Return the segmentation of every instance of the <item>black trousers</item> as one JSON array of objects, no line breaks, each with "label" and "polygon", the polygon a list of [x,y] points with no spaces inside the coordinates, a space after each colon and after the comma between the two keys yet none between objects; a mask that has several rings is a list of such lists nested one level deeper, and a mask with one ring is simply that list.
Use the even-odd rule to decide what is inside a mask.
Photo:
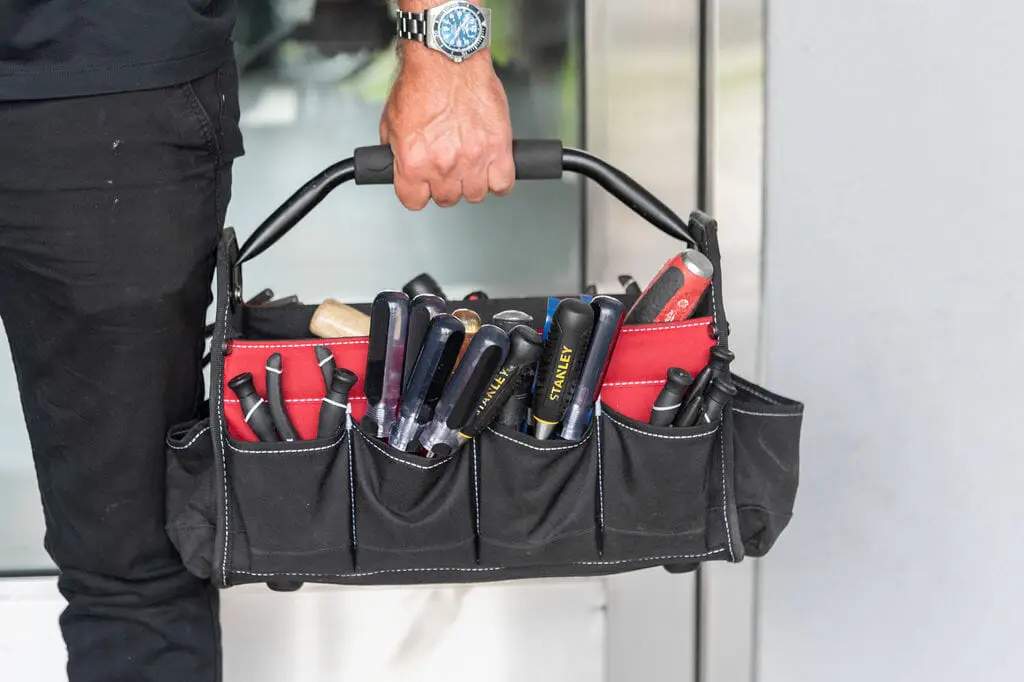
[{"label": "black trousers", "polygon": [[71,682],[213,682],[221,676],[217,596],[212,588],[186,573],[164,530],[165,434],[168,426],[197,414],[204,394],[200,362],[216,245],[229,201],[232,160],[243,153],[238,124],[237,75],[233,64],[196,81],[164,89],[52,101],[0,102],[0,312],[11,347],[45,515],[47,550],[60,569],[59,588],[69,603],[61,618]]}]

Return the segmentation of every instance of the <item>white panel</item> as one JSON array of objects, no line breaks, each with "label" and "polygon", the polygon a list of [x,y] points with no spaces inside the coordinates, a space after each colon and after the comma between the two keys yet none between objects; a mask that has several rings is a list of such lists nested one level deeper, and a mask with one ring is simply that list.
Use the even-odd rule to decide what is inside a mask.
[{"label": "white panel", "polygon": [[1020,380],[1024,373],[1024,291],[1021,282],[1021,159],[1024,155],[1023,4],[1018,1],[906,0],[900,1],[794,0],[769,6],[766,298],[766,370],[770,386],[806,401],[800,489],[793,522],[763,566],[759,657],[762,682],[1020,681],[1020,638],[1024,630],[1024,557],[1019,518],[1024,476],[1024,424]]}]

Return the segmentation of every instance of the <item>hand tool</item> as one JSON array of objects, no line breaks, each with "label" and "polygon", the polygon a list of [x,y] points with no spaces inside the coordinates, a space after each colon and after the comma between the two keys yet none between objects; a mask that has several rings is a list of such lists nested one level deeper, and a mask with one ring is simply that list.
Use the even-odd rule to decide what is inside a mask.
[{"label": "hand tool", "polygon": [[[542,329],[542,338],[546,341],[550,329],[552,317],[556,308],[563,298],[559,297],[549,297],[547,300],[547,306],[544,326]],[[578,295],[580,296],[573,297],[585,303],[589,304],[593,297],[585,294]]]},{"label": "hand tool", "polygon": [[466,301],[476,301],[489,300],[489,296],[483,291],[477,290],[466,295],[463,300]]},{"label": "hand tool", "polygon": [[259,440],[265,442],[276,442],[280,440],[274,427],[272,418],[266,403],[262,397],[257,393],[253,383],[253,375],[247,372],[236,376],[229,381],[229,386],[239,399],[244,419]]},{"label": "hand tool", "polygon": [[[459,433],[459,445],[463,444],[480,433],[498,418],[503,409],[519,390],[520,382],[526,372],[532,374],[543,348],[540,336],[536,330],[524,325],[518,325],[509,332],[509,350],[503,366],[495,375],[484,393],[469,422]],[[521,416],[513,427],[520,428]]]},{"label": "hand tool", "polygon": [[668,261],[633,306],[627,316],[626,324],[647,324],[687,320],[697,306],[709,284],[714,270],[711,262],[705,255],[694,249],[687,249]]},{"label": "hand tool", "polygon": [[710,424],[720,419],[728,401],[737,394],[737,389],[734,383],[725,377],[715,377],[705,395],[703,411],[700,420]]},{"label": "hand tool", "polygon": [[583,294],[586,295],[593,296],[598,294],[597,284],[590,284],[585,287]]},{"label": "hand tool", "polygon": [[444,313],[434,316],[410,377],[405,385],[398,419],[391,428],[389,443],[401,451],[414,452],[419,449],[417,439],[424,425],[431,420],[433,409],[441,395],[464,340],[465,332],[463,324],[452,315]]},{"label": "hand tool", "polygon": [[[514,429],[518,431],[523,427],[530,404],[530,399],[536,374],[536,361],[523,370],[514,393],[502,407],[496,419],[497,423]],[[509,333],[517,326],[522,325],[533,329],[534,320],[532,316],[522,311],[516,310],[508,310],[497,313],[493,318],[493,323],[500,328]]]},{"label": "hand tool", "polygon": [[447,311],[444,299],[432,294],[421,294],[413,298],[410,306],[409,321],[404,364],[403,386],[407,386],[423,342],[430,328],[431,322],[434,317]]},{"label": "hand tool", "polygon": [[372,306],[364,391],[367,399],[366,421],[368,429],[374,431],[378,438],[385,438],[389,433],[396,414],[401,396],[406,337],[408,325],[409,297],[400,291],[385,291],[378,294]]},{"label": "hand tool", "polygon": [[303,305],[297,295],[289,295],[289,296],[278,298],[264,303],[259,307],[263,308],[280,307],[292,305]]},{"label": "hand tool", "polygon": [[245,305],[254,307],[263,305],[274,299],[274,293],[270,288],[265,288],[247,301],[246,301]]},{"label": "hand tool", "polygon": [[652,408],[649,423],[654,426],[670,426],[682,404],[686,389],[694,382],[691,374],[681,368],[673,367],[667,370],[667,381],[658,396]]},{"label": "hand tool", "polygon": [[590,341],[583,366],[562,420],[560,435],[562,439],[574,442],[580,439],[590,419],[591,412],[604,378],[604,374],[615,346],[623,316],[623,304],[618,300],[609,296],[595,296],[590,303],[594,319]]},{"label": "hand tool", "polygon": [[462,322],[465,328],[466,335],[457,362],[461,360],[474,336],[481,327],[482,321],[478,313],[469,309],[461,308],[452,312],[451,314]]},{"label": "hand tool", "polygon": [[556,426],[561,420],[567,403],[575,390],[575,385],[583,366],[594,322],[594,312],[590,305],[578,299],[568,298],[561,301],[554,312],[538,370],[532,409],[533,413],[535,437],[542,440],[549,438]]},{"label": "hand tool", "polygon": [[510,344],[508,335],[498,327],[489,324],[482,326],[474,337],[437,405],[433,419],[421,433],[421,442],[429,457],[448,455],[459,446],[459,432],[467,425],[482,395],[505,360]]},{"label": "hand tool", "polygon": [[684,396],[683,405],[673,421],[673,426],[691,426],[695,424],[703,407],[704,395],[716,373],[723,372],[734,357],[731,352],[718,346],[714,346],[711,350],[709,363],[697,375]]},{"label": "hand tool", "polygon": [[319,345],[314,348],[317,361],[324,379],[325,390],[330,388],[331,382],[335,367],[335,360],[332,352],[327,346]]},{"label": "hand tool", "polygon": [[618,276],[618,280],[621,286],[623,286],[626,294],[639,296],[642,292],[640,287],[632,275],[626,274]]},{"label": "hand tool", "polygon": [[357,381],[357,375],[349,369],[343,368],[336,368],[332,374],[331,382],[321,403],[318,420],[317,438],[324,438],[332,437],[340,431],[343,425],[345,417],[349,410],[348,397],[351,389]]},{"label": "hand tool", "polygon": [[448,299],[438,283],[427,273],[423,273],[408,282],[402,287],[402,291],[408,295],[410,299],[425,293],[434,295],[446,300]]},{"label": "hand tool", "polygon": [[326,299],[315,311],[310,324],[310,331],[315,335],[322,338],[364,337],[369,335],[371,323],[370,316],[356,309],[332,299]]},{"label": "hand tool", "polygon": [[274,353],[267,358],[266,367],[267,402],[275,429],[282,439],[287,442],[292,442],[298,439],[296,432],[288,416],[282,387],[283,371],[282,357],[280,353]]}]

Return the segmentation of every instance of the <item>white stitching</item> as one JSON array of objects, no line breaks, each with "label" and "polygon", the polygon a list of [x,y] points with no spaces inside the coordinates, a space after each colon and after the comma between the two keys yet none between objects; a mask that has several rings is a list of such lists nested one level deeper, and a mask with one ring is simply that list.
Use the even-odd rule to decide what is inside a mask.
[{"label": "white stitching", "polygon": [[348,345],[368,345],[368,338],[361,338],[357,340],[341,341],[318,341],[303,343],[294,342],[290,343],[260,343],[238,340],[232,343],[234,351],[238,351],[252,349],[273,349],[296,348],[314,348],[321,345],[329,347]]},{"label": "white stitching", "polygon": [[726,467],[724,447],[725,438],[724,433],[720,440],[721,455],[722,487],[722,499],[723,503],[722,510],[723,517],[726,529],[728,547],[730,558],[733,563],[736,561],[732,546],[733,542],[728,517],[728,499],[726,485]]},{"label": "white stitching", "polygon": [[425,466],[403,460],[392,455],[368,438],[360,429],[356,431],[364,441],[379,452],[397,463],[426,471],[446,465],[454,460],[453,456],[438,462],[429,466]]},{"label": "white stitching", "polygon": [[[226,426],[226,420],[224,416],[223,387],[223,376],[218,381],[214,382],[217,387],[216,406],[219,421],[217,429],[221,446],[221,454],[224,500],[224,525],[225,533],[221,580],[222,586],[227,586],[228,580],[228,555],[231,541],[230,528],[230,517],[228,483],[228,476],[226,464],[226,452],[224,431]],[[224,301],[221,335],[226,334],[229,305]],[[217,339],[215,335],[211,342],[216,343]],[[218,291],[218,297],[222,295],[224,291]],[[219,280],[217,289],[221,289]],[[230,291],[226,295],[231,296]]]},{"label": "white stitching", "polygon": [[351,437],[351,417],[347,415],[346,433],[349,435],[348,442],[349,493],[350,499],[350,520],[352,535],[352,543],[354,547],[358,547],[357,532],[356,513],[354,477],[353,468],[354,470],[353,440]]},{"label": "white stitching", "polygon": [[208,425],[201,429],[186,445],[174,445],[169,439],[165,441],[167,446],[176,450],[184,450],[190,447],[204,434],[209,431],[211,427]]},{"label": "white stitching", "polygon": [[[285,399],[284,403],[321,403],[324,398],[291,398],[289,399]],[[234,404],[241,404],[238,399],[225,398],[222,402]],[[350,396],[349,401],[364,401],[367,399],[362,396]]]},{"label": "white stitching", "polygon": [[707,321],[702,322],[690,322],[682,324],[639,325],[635,328],[630,326],[624,326],[619,333],[643,333],[667,331],[689,328],[708,327]]},{"label": "white stitching", "polygon": [[790,418],[803,416],[798,413],[776,413],[778,414],[751,411],[745,410],[739,408],[733,407],[733,412],[735,412],[747,415],[772,418],[773,417],[790,417]]},{"label": "white stitching", "polygon": [[600,395],[595,404],[595,430],[597,433],[597,455],[598,477],[599,507],[599,529],[602,534],[604,530],[604,505],[603,486],[604,482],[603,475],[603,453],[601,443],[601,418],[604,414],[602,408],[602,401]]},{"label": "white stitching", "polygon": [[754,385],[744,380],[740,379],[738,383],[740,389],[762,399],[771,404],[782,406],[784,404],[772,398],[756,389]]},{"label": "white stitching", "polygon": [[472,439],[473,457],[474,493],[475,515],[475,523],[477,536],[479,537],[481,533],[480,524],[479,480],[479,456],[477,446],[477,439]]},{"label": "white stitching", "polygon": [[590,439],[592,432],[584,439],[566,446],[560,446],[556,447],[544,448],[522,442],[499,432],[488,426],[488,431],[501,438],[520,446],[525,447],[540,452],[561,452],[571,450],[583,445]]},{"label": "white stitching", "polygon": [[313,448],[295,449],[274,449],[261,451],[253,449],[254,450],[240,448],[230,441],[227,444],[231,449],[242,454],[259,456],[279,454],[304,453],[313,453],[326,451],[337,447],[344,439],[345,436],[344,433],[340,438],[332,443],[322,446]]},{"label": "white stitching", "polygon": [[632,386],[647,385],[660,385],[665,383],[665,379],[658,379],[654,380],[623,381],[619,382],[607,382],[602,385],[602,389],[607,388]]},{"label": "white stitching", "polygon": [[655,438],[671,440],[692,440],[706,438],[716,433],[719,428],[718,424],[713,430],[705,433],[689,435],[673,435],[650,433],[621,422],[606,413],[605,417],[614,423],[621,427],[641,435]]},{"label": "white stitching", "polygon": [[[248,575],[259,577],[297,576],[302,577],[325,577],[354,578],[393,573],[446,572],[491,572],[508,570],[510,567],[452,567],[448,568],[436,567],[385,569],[366,572],[340,573],[310,573],[306,572],[288,573],[265,573],[240,570],[233,571],[234,574]],[[618,560],[600,561],[576,561],[570,565],[577,565],[599,566],[627,564],[651,561],[658,561],[709,557],[722,552],[721,548],[716,550],[695,554],[670,555]]]}]

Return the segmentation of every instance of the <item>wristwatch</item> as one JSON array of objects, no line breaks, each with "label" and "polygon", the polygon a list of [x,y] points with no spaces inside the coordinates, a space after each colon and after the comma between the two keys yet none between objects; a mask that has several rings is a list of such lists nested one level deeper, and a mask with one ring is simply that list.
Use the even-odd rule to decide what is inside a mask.
[{"label": "wristwatch", "polygon": [[453,0],[437,7],[428,9],[422,13],[406,12],[399,11],[396,16],[397,34],[400,38],[422,42],[429,48],[439,51],[456,62],[461,62],[490,45],[490,37],[489,26],[491,15],[490,9],[482,8],[464,0]]}]

